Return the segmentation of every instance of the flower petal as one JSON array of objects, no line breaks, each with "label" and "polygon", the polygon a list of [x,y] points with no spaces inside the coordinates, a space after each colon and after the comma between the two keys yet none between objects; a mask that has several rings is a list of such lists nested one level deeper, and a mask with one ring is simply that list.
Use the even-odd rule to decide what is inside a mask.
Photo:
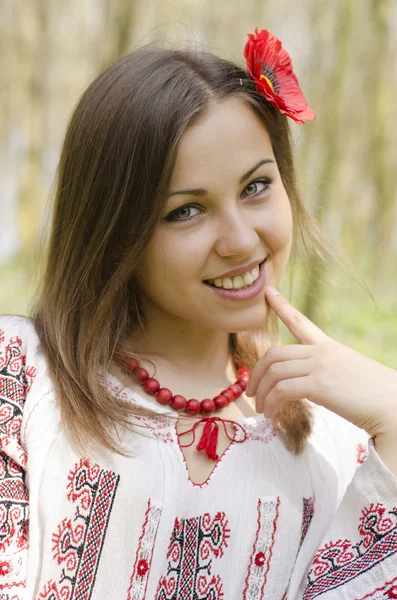
[{"label": "flower petal", "polygon": [[292,67],[291,59],[278,38],[266,30],[259,31],[257,27],[254,34],[248,34],[248,41],[244,49],[244,55],[249,75],[253,78],[257,90],[274,106],[283,114],[302,124],[306,121],[316,118],[315,112],[308,106]]}]

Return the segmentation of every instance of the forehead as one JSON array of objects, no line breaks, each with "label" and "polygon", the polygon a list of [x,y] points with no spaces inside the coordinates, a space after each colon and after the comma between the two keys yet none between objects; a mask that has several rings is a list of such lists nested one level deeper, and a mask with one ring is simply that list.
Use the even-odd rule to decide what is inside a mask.
[{"label": "forehead", "polygon": [[222,171],[233,173],[238,177],[262,157],[274,158],[271,142],[266,127],[257,114],[242,100],[238,98],[230,98],[225,100],[212,103],[206,112],[199,116],[186,130],[182,136],[178,146],[175,166],[172,181],[173,186],[179,186],[186,182],[190,184],[203,184],[203,177],[213,176]]}]

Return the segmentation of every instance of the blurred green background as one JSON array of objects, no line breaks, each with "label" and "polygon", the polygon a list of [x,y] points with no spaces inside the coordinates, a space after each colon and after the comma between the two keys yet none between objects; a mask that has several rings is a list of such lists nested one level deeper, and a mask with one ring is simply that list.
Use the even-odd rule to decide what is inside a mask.
[{"label": "blurred green background", "polygon": [[[153,41],[176,45],[194,44],[242,64],[246,34],[265,27],[281,38],[293,60],[294,68],[310,106],[317,111],[317,120],[302,127],[293,123],[298,180],[303,199],[317,217],[330,241],[349,259],[356,272],[356,279],[330,260],[315,271],[313,264],[297,265],[293,291],[286,277],[281,288],[295,305],[333,338],[397,369],[397,146],[395,139],[397,128],[397,2],[393,0],[301,0],[295,3],[290,0],[167,0],[68,0],[0,0],[0,220],[0,313],[28,314],[39,271],[40,248],[45,239],[51,208],[51,192],[66,124],[81,93],[102,69],[137,46]],[[292,341],[284,330],[284,342]]]}]

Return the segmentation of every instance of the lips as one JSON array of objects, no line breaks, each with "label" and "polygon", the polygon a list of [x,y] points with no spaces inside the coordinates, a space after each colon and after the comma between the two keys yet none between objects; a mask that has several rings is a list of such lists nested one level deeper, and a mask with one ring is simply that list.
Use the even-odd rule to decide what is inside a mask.
[{"label": "lips", "polygon": [[264,259],[259,259],[255,261],[251,261],[251,262],[243,266],[234,269],[220,275],[216,275],[216,276],[210,279],[204,281],[211,281],[217,278],[231,278],[238,275],[241,275],[253,269],[253,268],[262,264],[267,257],[262,258]]},{"label": "lips", "polygon": [[247,267],[236,269],[221,277],[206,280],[205,283],[210,286],[227,290],[235,290],[244,289],[250,286],[259,278],[260,266],[264,261],[252,263]]},{"label": "lips", "polygon": [[[255,268],[259,273],[255,281],[248,285],[241,285],[243,282],[242,276],[236,276],[232,278],[224,278],[220,281],[214,280],[212,284],[205,282],[211,292],[220,298],[229,301],[247,301],[252,299],[263,293],[266,282],[266,269],[267,261],[266,259]],[[229,287],[216,287],[215,283],[227,284]],[[235,287],[236,283],[237,279],[237,287]]]}]

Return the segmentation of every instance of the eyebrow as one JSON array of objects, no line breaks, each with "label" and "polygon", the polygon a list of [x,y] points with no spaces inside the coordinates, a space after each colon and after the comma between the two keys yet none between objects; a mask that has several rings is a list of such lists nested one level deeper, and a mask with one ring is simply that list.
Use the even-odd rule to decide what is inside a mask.
[{"label": "eyebrow", "polygon": [[[201,197],[208,194],[208,190],[201,188],[197,189],[188,189],[171,192],[168,197],[175,195],[192,195]],[[245,173],[240,179],[239,182],[241,184],[245,181],[262,165],[275,162],[273,159],[268,158],[262,159]]]}]

